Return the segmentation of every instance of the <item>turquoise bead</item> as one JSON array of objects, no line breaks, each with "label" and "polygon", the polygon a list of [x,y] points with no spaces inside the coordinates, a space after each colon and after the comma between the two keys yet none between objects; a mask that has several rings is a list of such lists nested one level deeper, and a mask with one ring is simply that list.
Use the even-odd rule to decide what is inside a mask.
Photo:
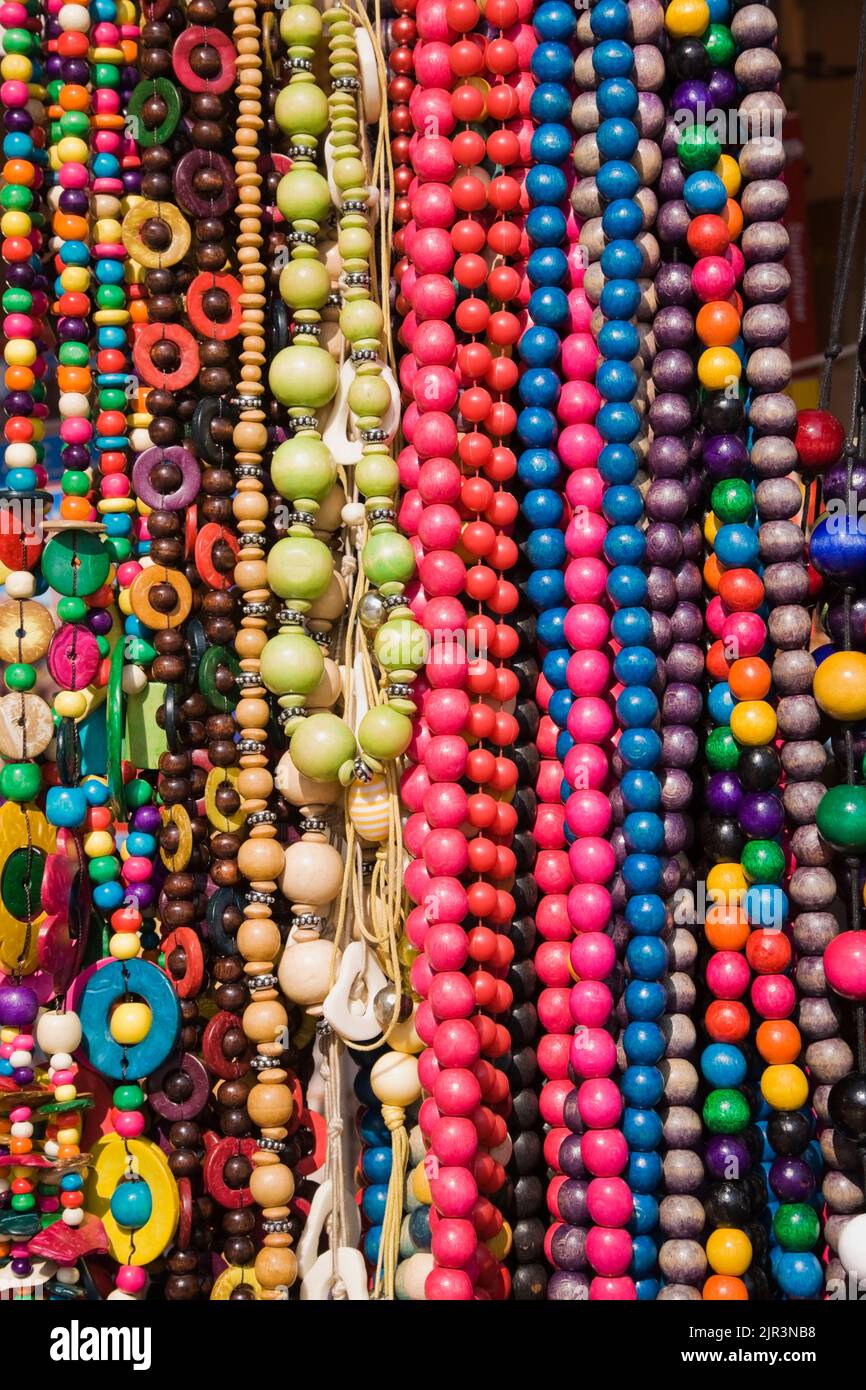
[{"label": "turquoise bead", "polygon": [[53,826],[71,828],[81,826],[85,819],[87,811],[87,798],[82,788],[51,787],[47,790],[45,807],[47,819]]}]

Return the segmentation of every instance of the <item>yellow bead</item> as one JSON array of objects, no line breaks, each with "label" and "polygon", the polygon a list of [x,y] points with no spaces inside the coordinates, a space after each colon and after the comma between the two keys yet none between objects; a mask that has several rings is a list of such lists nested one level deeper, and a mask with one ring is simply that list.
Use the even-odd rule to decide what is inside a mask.
[{"label": "yellow bead", "polygon": [[706,30],[710,22],[710,10],[705,0],[672,0],[665,14],[665,26],[668,32],[673,38],[698,37]]},{"label": "yellow bead", "polygon": [[809,1091],[807,1077],[800,1067],[793,1064],[769,1065],[764,1071],[761,1078],[761,1092],[768,1105],[777,1110],[797,1110],[807,1102]]},{"label": "yellow bead", "polygon": [[485,1243],[493,1256],[500,1261],[504,1260],[510,1252],[512,1245],[512,1232],[508,1223],[504,1222],[499,1232]]},{"label": "yellow bead", "polygon": [[707,389],[716,390],[724,389],[740,379],[742,371],[742,364],[737,354],[729,347],[719,346],[706,349],[701,355],[698,362],[698,374],[701,385]]},{"label": "yellow bead", "polygon": [[12,210],[6,212],[0,220],[0,229],[4,236],[27,236],[32,228],[32,221],[28,214],[24,212]]},{"label": "yellow bead", "polygon": [[152,1014],[148,1005],[138,1002],[119,1003],[111,1016],[109,1025],[112,1038],[120,1045],[131,1046],[140,1043],[148,1034],[152,1021]]},{"label": "yellow bead", "polygon": [[714,171],[722,181],[729,197],[735,198],[741,186],[742,178],[739,165],[736,159],[727,154],[721,154]]},{"label": "yellow bead", "polygon": [[140,942],[136,932],[120,932],[114,934],[109,941],[109,953],[114,959],[125,960],[134,958],[139,954]]},{"label": "yellow bead", "polygon": [[825,713],[840,721],[858,721],[866,717],[866,653],[851,651],[831,654],[818,666],[813,683],[813,693],[818,704]]},{"label": "yellow bead", "polygon": [[76,136],[66,136],[59,141],[56,147],[61,164],[70,163],[77,163],[86,164],[90,153],[88,143]]},{"label": "yellow bead", "polygon": [[708,544],[712,547],[714,543],[715,537],[719,529],[720,524],[714,512],[711,512],[706,515],[704,526],[704,537]]},{"label": "yellow bead", "polygon": [[81,1136],[81,1128],[68,1128],[60,1129],[57,1134],[57,1143],[63,1145],[70,1145],[79,1143]]},{"label": "yellow bead", "polygon": [[126,616],[132,616],[132,604],[129,589],[120,589],[118,596],[118,606],[121,612]]},{"label": "yellow bead", "polygon": [[5,56],[0,63],[0,75],[5,80],[16,80],[28,83],[32,77],[33,69],[31,61],[24,55],[9,54]]},{"label": "yellow bead", "polygon": [[102,856],[109,856],[115,853],[115,843],[114,838],[108,830],[96,830],[85,834],[83,838],[83,847],[86,854],[89,858],[96,858]]},{"label": "yellow bead", "polygon": [[413,1197],[419,1202],[425,1205],[429,1205],[433,1202],[428,1179],[423,1162],[417,1165],[412,1171],[409,1184]]},{"label": "yellow bead", "polygon": [[98,243],[118,243],[121,239],[122,230],[120,222],[112,218],[106,218],[96,221],[94,228],[94,241]]},{"label": "yellow bead", "polygon": [[68,266],[61,272],[60,279],[62,288],[68,292],[85,292],[90,284],[90,273],[87,268],[78,266]]},{"label": "yellow bead", "polygon": [[707,1242],[706,1251],[708,1261],[715,1273],[738,1276],[744,1274],[749,1267],[752,1257],[752,1245],[745,1232],[736,1228],[719,1228],[711,1234]]},{"label": "yellow bead", "polygon": [[85,712],[87,708],[87,699],[80,691],[61,691],[54,697],[54,710],[61,717],[80,718]]},{"label": "yellow bead", "polygon": [[764,701],[742,701],[734,706],[731,715],[730,729],[738,743],[750,746],[762,746],[770,743],[775,736],[777,727],[776,715],[771,705]]},{"label": "yellow bead", "polygon": [[36,344],[26,339],[11,339],[6,342],[4,349],[4,359],[9,366],[31,366],[36,359]]},{"label": "yellow bead", "polygon": [[735,903],[746,892],[749,886],[740,863],[729,862],[714,865],[707,874],[706,885],[708,895],[713,902]]},{"label": "yellow bead", "polygon": [[70,1101],[75,1099],[77,1092],[75,1085],[71,1084],[62,1085],[55,1088],[54,1093],[55,1099],[60,1102]]}]

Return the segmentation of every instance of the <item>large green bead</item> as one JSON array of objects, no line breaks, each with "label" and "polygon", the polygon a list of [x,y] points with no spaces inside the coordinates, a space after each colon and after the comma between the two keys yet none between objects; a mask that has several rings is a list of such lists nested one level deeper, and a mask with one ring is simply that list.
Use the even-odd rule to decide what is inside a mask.
[{"label": "large green bead", "polygon": [[365,497],[378,496],[391,496],[396,493],[399,483],[399,472],[396,462],[389,456],[382,454],[374,454],[361,457],[355,467],[355,479],[359,490]]},{"label": "large green bead", "polygon": [[298,435],[280,444],[273,455],[271,467],[272,481],[282,496],[290,500],[303,498],[320,503],[327,496],[336,481],[337,466],[330,452],[320,439],[310,436]]},{"label": "large green bead", "polygon": [[750,1114],[748,1102],[740,1091],[725,1088],[712,1091],[705,1100],[702,1111],[704,1123],[712,1133],[739,1133],[749,1124]]},{"label": "large green bead", "polygon": [[305,259],[290,261],[281,272],[279,283],[280,294],[285,303],[295,309],[318,309],[325,305],[330,293],[330,276],[324,264],[317,259]]},{"label": "large green bead", "polygon": [[362,562],[365,573],[372,584],[379,588],[388,583],[408,583],[415,571],[415,557],[411,544],[407,538],[394,531],[383,531],[369,536],[362,553]]},{"label": "large green bead", "polygon": [[706,741],[705,750],[707,761],[713,770],[731,770],[737,766],[740,754],[739,748],[728,726],[720,726],[712,730]]},{"label": "large green bead", "polygon": [[821,835],[830,845],[839,850],[862,852],[866,847],[866,787],[841,785],[826,790],[817,808],[816,821]]},{"label": "large green bead", "polygon": [[357,416],[369,416],[384,418],[391,401],[390,391],[383,377],[356,375],[349,388],[348,399],[350,410]]},{"label": "large green bead", "polygon": [[324,671],[324,657],[321,649],[313,639],[302,633],[280,633],[267,642],[261,654],[261,676],[267,688],[277,695],[293,692],[303,696],[309,694],[319,682]]},{"label": "large green bead", "polygon": [[381,338],[384,322],[384,318],[381,308],[371,300],[357,300],[346,303],[340,313],[340,327],[344,335],[351,343],[369,338],[376,339]]},{"label": "large green bead", "polygon": [[282,177],[277,189],[277,202],[279,209],[288,222],[308,220],[322,223],[331,209],[331,199],[328,184],[325,178],[315,170],[300,166],[291,170]]},{"label": "large green bead", "polygon": [[32,689],[37,679],[37,671],[33,666],[27,663],[11,663],[6,669],[4,676],[4,681],[8,689],[23,691]]},{"label": "large green bead", "polygon": [[119,1086],[115,1089],[112,1098],[115,1108],[124,1111],[134,1110],[144,1104],[144,1095],[141,1087],[136,1084],[127,1083]]},{"label": "large green bead", "polygon": [[318,409],[330,402],[336,392],[338,380],[338,367],[332,355],[318,346],[294,344],[280,350],[271,363],[269,370],[269,382],[271,389],[281,404],[290,408]]},{"label": "large green bead", "polygon": [[328,588],[333,570],[333,561],[330,551],[322,542],[312,537],[298,536],[289,536],[279,541],[270,551],[267,560],[267,576],[269,586],[279,597],[312,603],[322,596]]},{"label": "large green bead", "polygon": [[290,83],[281,90],[276,101],[274,113],[278,125],[283,132],[289,135],[300,134],[319,135],[326,129],[328,122],[328,101],[324,92],[314,83]]},{"label": "large green bead", "polygon": [[6,799],[19,803],[33,801],[39,792],[41,784],[40,768],[34,763],[11,763],[4,766],[0,772],[0,792]]},{"label": "large green bead", "polygon": [[776,842],[769,840],[754,840],[745,845],[741,854],[741,864],[746,877],[753,883],[775,883],[781,880],[785,865],[784,852]]},{"label": "large green bead", "polygon": [[716,135],[703,125],[695,125],[686,129],[682,134],[677,147],[677,155],[686,172],[690,173],[695,171],[712,169],[718,161],[721,151],[720,143]]},{"label": "large green bead", "polygon": [[42,573],[49,586],[59,593],[68,596],[86,597],[101,588],[107,578],[111,563],[110,556],[100,537],[92,532],[72,528],[56,535],[46,544],[41,563]]},{"label": "large green bead", "polygon": [[813,1207],[805,1203],[780,1204],[773,1218],[773,1230],[779,1244],[785,1250],[801,1252],[811,1250],[817,1242],[820,1230],[818,1217]]},{"label": "large green bead", "polygon": [[321,13],[311,4],[297,4],[286,7],[282,12],[279,23],[279,30],[282,40],[288,47],[299,46],[314,47],[322,35],[323,23]]},{"label": "large green bead", "polygon": [[335,781],[343,764],[354,759],[356,752],[355,738],[343,720],[329,712],[318,712],[302,720],[292,737],[290,748],[292,761],[300,774],[324,782]]},{"label": "large green bead", "polygon": [[380,667],[386,671],[409,669],[418,670],[425,663],[428,652],[427,633],[417,622],[408,618],[395,618],[386,622],[378,629],[374,641],[375,654]]},{"label": "large green bead", "polygon": [[713,488],[711,499],[712,509],[721,524],[745,522],[751,520],[754,513],[754,498],[751,487],[742,479],[732,478],[720,482]]},{"label": "large green bead", "polygon": [[406,751],[412,738],[412,723],[406,716],[386,705],[380,705],[369,710],[361,720],[358,731],[358,742],[361,750],[375,759],[384,761],[398,757]]}]

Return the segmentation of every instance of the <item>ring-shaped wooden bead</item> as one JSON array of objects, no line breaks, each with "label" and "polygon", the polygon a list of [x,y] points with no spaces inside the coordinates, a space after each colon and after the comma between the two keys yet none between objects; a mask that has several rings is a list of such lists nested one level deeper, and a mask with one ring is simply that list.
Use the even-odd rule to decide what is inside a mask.
[{"label": "ring-shaped wooden bead", "polygon": [[[239,301],[244,289],[234,275],[202,273],[196,276],[190,284],[186,293],[186,310],[189,321],[202,337],[227,342],[237,336],[243,316],[243,312]],[[203,306],[203,294],[212,289],[224,290],[231,302],[231,313],[227,320],[220,322],[210,319],[205,312]]]},{"label": "ring-shaped wooden bead", "polygon": [[[176,1180],[177,1184],[179,1203],[179,1217],[178,1226],[175,1238],[175,1247],[180,1250],[187,1250],[192,1234],[194,1209],[191,1184],[188,1178],[183,1177]],[[152,1096],[149,1092],[149,1102]]]},{"label": "ring-shaped wooden bead", "polygon": [[[166,962],[166,972],[176,992],[181,999],[192,997],[198,994],[203,983],[205,966],[201,940],[190,927],[180,927],[171,932],[161,943],[161,950]],[[171,953],[178,948],[184,951],[186,959],[186,967],[184,975],[178,978],[173,975],[168,966],[168,959]]]},{"label": "ring-shaped wooden bead", "polygon": [[160,857],[167,870],[171,873],[180,873],[184,871],[191,857],[193,842],[190,817],[185,808],[177,803],[169,807],[163,807],[161,812],[164,825],[172,824],[176,826],[178,831],[178,847],[172,855],[160,847]]},{"label": "ring-shaped wooden bead", "polygon": [[223,1053],[222,1042],[227,1032],[235,1028],[242,1031],[242,1020],[236,1015],[221,1010],[207,1023],[202,1036],[201,1049],[205,1064],[211,1073],[224,1080],[236,1079],[244,1075],[249,1069],[253,1050],[252,1043],[241,1057],[229,1059]]},{"label": "ring-shaped wooden bead", "polygon": [[252,1196],[249,1186],[236,1189],[229,1187],[223,1176],[226,1165],[231,1158],[241,1155],[251,1159],[257,1148],[255,1140],[224,1137],[211,1147],[204,1158],[202,1170],[203,1182],[209,1194],[220,1206],[230,1209],[240,1209],[251,1204]]},{"label": "ring-shaped wooden bead", "polygon": [[[166,1159],[157,1145],[148,1139],[132,1138],[125,1141],[115,1134],[110,1134],[99,1140],[92,1151],[91,1164],[85,1182],[85,1209],[101,1220],[106,1230],[112,1258],[122,1264],[145,1265],[160,1257],[173,1238],[179,1220],[180,1208],[177,1186]],[[152,1212],[147,1222],[132,1232],[119,1226],[110,1211],[111,1197],[129,1168],[131,1158],[135,1173],[151,1188]]]},{"label": "ring-shaped wooden bead", "polygon": [[228,713],[234,710],[238,702],[236,698],[221,693],[216,686],[216,671],[218,666],[223,665],[236,677],[240,674],[240,665],[234,654],[227,648],[220,646],[207,648],[200,662],[197,675],[199,689],[214,709],[221,713]]},{"label": "ring-shaped wooden bead", "polygon": [[207,935],[210,946],[219,954],[234,956],[239,953],[235,938],[227,933],[222,924],[223,915],[231,906],[242,914],[243,900],[237,889],[225,886],[216,890],[208,900],[206,910]]},{"label": "ring-shaped wooden bead", "polygon": [[205,396],[196,404],[191,423],[191,435],[197,450],[198,456],[217,467],[231,466],[232,459],[227,448],[214,440],[211,428],[214,419],[229,417],[224,398],[215,396]]},{"label": "ring-shaped wooden bead", "polygon": [[79,691],[87,687],[95,677],[101,661],[97,639],[89,629],[79,624],[64,624],[55,634],[49,646],[47,658],[48,668],[53,680],[62,690]]},{"label": "ring-shaped wooden bead", "polygon": [[[173,135],[182,114],[180,94],[176,86],[165,77],[156,77],[139,82],[130,96],[127,111],[127,122],[131,118],[137,122],[129,131],[140,146],[145,148],[163,144]],[[145,103],[153,94],[161,97],[166,107],[166,117],[155,129],[148,129],[142,118],[142,111]],[[170,3],[165,3],[165,11],[170,7]]]},{"label": "ring-shaped wooden bead", "polygon": [[[168,391],[175,391],[187,385],[197,377],[200,367],[198,346],[195,339],[182,325],[171,323],[151,323],[139,327],[136,332],[133,350],[133,361],[142,380],[148,385]],[[166,338],[176,345],[181,360],[173,372],[160,372],[154,365],[151,355],[154,344]],[[147,449],[142,457],[152,452]],[[168,446],[175,449],[182,446]]]},{"label": "ring-shaped wooden bead", "polygon": [[[156,510],[179,511],[188,508],[199,493],[201,482],[201,470],[196,459],[190,451],[181,445],[170,445],[166,447],[155,446],[144,451],[138,455],[133,466],[132,477],[133,490],[137,497],[149,507]],[[154,466],[166,461],[176,466],[182,474],[181,484],[174,492],[167,494],[160,493],[152,484],[150,476]]]},{"label": "ring-shaped wooden bead", "polygon": [[246,818],[241,806],[230,816],[217,809],[216,796],[218,791],[223,785],[228,785],[230,789],[235,790],[240,773],[240,768],[236,767],[213,767],[209,773],[206,781],[204,794],[206,815],[210,824],[222,833],[238,832],[242,827]]},{"label": "ring-shaped wooden bead", "polygon": [[[88,1060],[103,1074],[119,1080],[145,1078],[158,1069],[174,1049],[181,1022],[180,1006],[176,993],[164,972],[150,962],[140,959],[132,959],[125,962],[113,962],[94,974],[83,991],[79,1014],[83,1036],[83,1047]],[[139,995],[151,1009],[152,1021],[146,1037],[139,1043],[123,1047],[114,1040],[109,1031],[110,1008],[127,993]]]},{"label": "ring-shaped wooden bead", "polygon": [[[193,1119],[205,1108],[210,1092],[210,1082],[207,1071],[200,1059],[193,1054],[184,1053],[165,1062],[148,1081],[148,1106],[161,1118],[170,1122]],[[171,1101],[165,1091],[165,1082],[168,1075],[176,1071],[183,1072],[190,1080],[192,1089],[188,1098],[180,1102]]]},{"label": "ring-shaped wooden bead", "polygon": [[[149,566],[135,577],[129,591],[131,605],[136,616],[146,625],[157,630],[167,627],[176,627],[188,617],[192,606],[192,592],[190,584],[181,572],[160,566]],[[150,603],[149,592],[156,584],[169,582],[175,590],[177,597],[176,608],[170,613],[161,613]]]},{"label": "ring-shaped wooden bead", "polygon": [[43,550],[44,540],[41,523],[45,515],[36,502],[19,498],[16,505],[19,509],[29,502],[33,509],[32,527],[25,515],[22,519],[11,505],[0,508],[0,563],[12,570],[35,570]]},{"label": "ring-shaped wooden bead", "polygon": [[235,1266],[226,1267],[214,1281],[210,1295],[210,1301],[226,1301],[231,1299],[234,1289],[243,1283],[251,1288],[256,1296],[256,1301],[260,1299],[262,1289],[255,1275],[254,1266]]},{"label": "ring-shaped wooden bead", "polygon": [[[234,82],[236,71],[236,54],[231,40],[218,29],[193,25],[185,29],[176,40],[172,52],[172,63],[176,76],[183,87],[192,92],[212,92],[220,94],[228,90]],[[188,57],[194,49],[205,45],[214,48],[220,57],[221,71],[216,77],[203,78],[194,73]]]},{"label": "ring-shaped wooden bead", "polygon": [[[34,861],[44,860],[56,850],[56,831],[48,823],[43,813],[32,807],[28,808],[26,817],[18,803],[7,801],[0,809],[0,862],[4,867],[4,876],[8,869],[11,856],[30,842],[34,848]],[[20,971],[22,975],[29,975],[38,968],[38,929],[44,917],[41,901],[36,900],[31,923],[12,914],[2,893],[3,877],[0,877],[0,968],[6,972]]]},{"label": "ring-shaped wooden bead", "polygon": [[[121,234],[124,245],[131,258],[147,269],[170,267],[184,258],[191,244],[191,233],[189,225],[178,208],[171,204],[144,199],[131,208],[125,215],[121,228]],[[172,235],[169,247],[163,250],[155,250],[146,246],[140,234],[143,223],[154,219],[165,222],[169,227]]]},{"label": "ring-shaped wooden bead", "polygon": [[231,573],[220,573],[213,560],[213,550],[216,543],[221,541],[228,545],[234,556],[238,555],[239,545],[233,533],[219,523],[211,522],[205,524],[197,534],[194,547],[195,568],[210,589],[226,590],[233,586],[233,577]]},{"label": "ring-shaped wooden bead", "polygon": [[[225,216],[235,205],[235,184],[233,167],[225,157],[211,150],[193,149],[181,157],[175,169],[173,178],[175,194],[178,202],[189,214],[197,218]],[[195,175],[203,168],[219,171],[222,185],[220,194],[209,197],[199,194],[194,187]]]}]

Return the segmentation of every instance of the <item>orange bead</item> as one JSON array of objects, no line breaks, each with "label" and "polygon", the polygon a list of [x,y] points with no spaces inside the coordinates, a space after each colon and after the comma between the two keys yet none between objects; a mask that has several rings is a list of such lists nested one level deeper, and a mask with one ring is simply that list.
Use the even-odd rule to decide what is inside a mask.
[{"label": "orange bead", "polygon": [[6,182],[31,186],[35,177],[35,167],[31,162],[19,158],[8,160],[4,167],[4,177]]},{"label": "orange bead", "polygon": [[740,318],[733,306],[725,301],[715,300],[703,305],[696,318],[696,330],[701,342],[708,346],[730,346],[736,339],[740,331]]},{"label": "orange bead", "polygon": [[86,237],[88,230],[88,219],[71,214],[57,212],[52,219],[52,227],[55,233],[64,240],[82,240]]},{"label": "orange bead", "polygon": [[744,223],[743,213],[739,204],[736,200],[728,198],[723,216],[728,226],[730,241],[737,241],[741,235]]},{"label": "orange bead", "polygon": [[139,300],[130,303],[129,308],[130,317],[133,322],[143,324],[148,322],[147,304]]},{"label": "orange bead", "polygon": [[720,563],[714,552],[708,556],[703,568],[703,573],[704,581],[709,589],[714,593],[718,592],[722,571]]},{"label": "orange bead", "polygon": [[711,1276],[705,1283],[703,1287],[703,1300],[708,1301],[748,1301],[748,1292],[742,1279],[732,1275],[721,1275],[717,1274]]},{"label": "orange bead", "polygon": [[717,903],[708,908],[705,918],[705,936],[710,945],[716,950],[726,950],[737,951],[742,950],[750,934],[750,928],[748,919],[742,910],[735,905]]},{"label": "orange bead", "polygon": [[802,1044],[801,1036],[798,1028],[791,1020],[781,1019],[779,1020],[767,1020],[761,1023],[756,1034],[756,1046],[763,1060],[772,1065],[793,1063],[799,1055]]},{"label": "orange bead", "polygon": [[80,1149],[78,1145],[68,1144],[58,1146],[58,1159],[70,1159],[78,1157],[80,1153]]},{"label": "orange bead", "polygon": [[67,520],[83,521],[89,519],[91,512],[91,505],[86,497],[68,496],[62,499],[60,506],[60,515]]},{"label": "orange bead", "polygon": [[731,692],[738,700],[761,700],[769,692],[771,684],[771,671],[769,665],[759,657],[740,658],[731,665],[728,675],[728,679]]},{"label": "orange bead", "polygon": [[721,577],[719,585],[719,594],[728,611],[756,611],[763,601],[765,592],[763,583],[758,575],[746,568],[737,568],[726,571]]},{"label": "orange bead", "polygon": [[62,87],[59,94],[59,105],[66,111],[87,111],[90,103],[90,95],[86,87],[76,84],[69,84]]},{"label": "orange bead", "polygon": [[4,380],[7,389],[29,391],[35,383],[35,375],[30,367],[20,366],[11,366],[6,369]]},{"label": "orange bead", "polygon": [[32,1150],[32,1143],[30,1139],[25,1137],[17,1138],[12,1137],[9,1141],[9,1146],[10,1154],[29,1154]]},{"label": "orange bead", "polygon": [[80,392],[85,394],[89,393],[92,383],[91,373],[88,368],[58,366],[57,377],[59,389],[63,392]]}]

